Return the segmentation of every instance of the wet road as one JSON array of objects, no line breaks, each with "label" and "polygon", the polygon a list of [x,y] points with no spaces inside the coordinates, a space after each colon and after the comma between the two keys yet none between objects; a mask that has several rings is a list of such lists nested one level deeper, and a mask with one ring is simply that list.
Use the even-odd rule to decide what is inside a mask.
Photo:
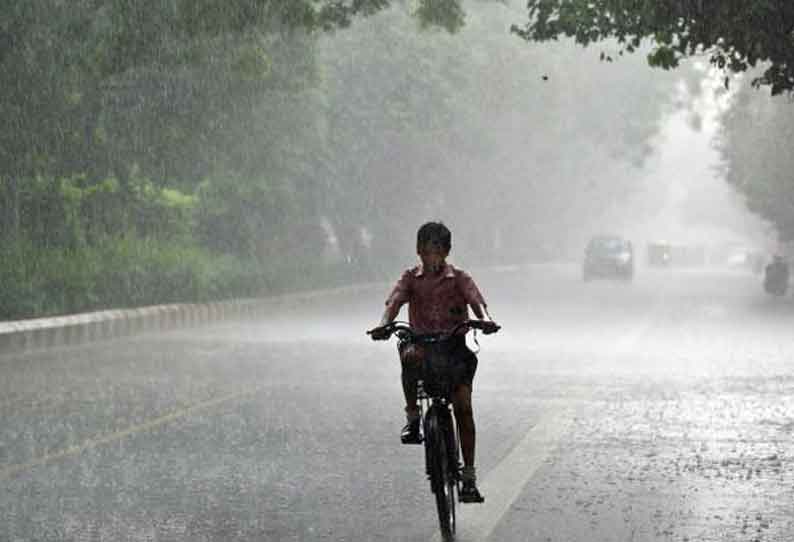
[{"label": "wet road", "polygon": [[[330,304],[302,304],[261,321],[162,334],[52,352],[0,358],[0,541],[124,540],[263,541],[346,540],[421,541],[437,539],[433,503],[421,467],[421,448],[398,445],[403,410],[394,344],[372,343],[362,334],[380,315],[385,286]],[[560,265],[475,274],[504,332],[479,339],[482,349],[474,396],[478,438],[478,467],[486,505],[467,505],[461,516],[460,541],[793,540],[794,528],[794,302],[765,298],[754,275],[724,271],[639,272],[634,284],[580,281],[576,267]]]}]

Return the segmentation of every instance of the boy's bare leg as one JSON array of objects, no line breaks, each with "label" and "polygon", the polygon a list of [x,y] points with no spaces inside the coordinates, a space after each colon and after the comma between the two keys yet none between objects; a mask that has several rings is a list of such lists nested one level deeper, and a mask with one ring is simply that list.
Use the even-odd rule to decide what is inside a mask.
[{"label": "boy's bare leg", "polygon": [[462,453],[464,461],[464,466],[470,469],[474,468],[475,454],[475,428],[471,400],[471,395],[472,391],[470,386],[462,384],[455,389],[453,400],[455,415],[458,424],[458,428],[460,436]]},{"label": "boy's bare leg", "polygon": [[467,385],[459,385],[454,394],[453,399],[454,407],[460,435],[462,453],[464,460],[464,467],[462,473],[462,485],[459,496],[461,502],[470,503],[481,503],[485,500],[477,488],[476,481],[476,473],[474,465],[475,455],[475,430],[471,402],[471,387]]},{"label": "boy's bare leg", "polygon": [[415,377],[415,371],[412,371],[404,367],[402,373],[402,382],[406,406],[405,411],[409,421],[418,417],[419,415],[417,387],[417,380]]},{"label": "boy's bare leg", "polygon": [[406,404],[406,423],[401,432],[401,442],[404,444],[421,444],[422,441],[420,431],[420,416],[417,401],[417,381],[416,372],[409,369],[404,365],[402,375],[403,388]]}]

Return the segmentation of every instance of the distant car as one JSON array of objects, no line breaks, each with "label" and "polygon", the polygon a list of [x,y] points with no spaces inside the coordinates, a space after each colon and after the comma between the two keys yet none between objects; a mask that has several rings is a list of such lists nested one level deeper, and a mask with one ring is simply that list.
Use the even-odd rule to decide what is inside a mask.
[{"label": "distant car", "polygon": [[647,244],[647,261],[649,266],[656,267],[670,267],[672,260],[672,246],[667,241],[656,241]]},{"label": "distant car", "polygon": [[742,247],[731,249],[726,258],[726,265],[731,268],[738,269],[752,269],[753,265],[753,259],[752,252],[748,249]]},{"label": "distant car", "polygon": [[586,246],[582,271],[583,280],[588,281],[595,278],[615,278],[630,281],[634,274],[634,253],[631,241],[615,235],[602,235],[591,238]]}]

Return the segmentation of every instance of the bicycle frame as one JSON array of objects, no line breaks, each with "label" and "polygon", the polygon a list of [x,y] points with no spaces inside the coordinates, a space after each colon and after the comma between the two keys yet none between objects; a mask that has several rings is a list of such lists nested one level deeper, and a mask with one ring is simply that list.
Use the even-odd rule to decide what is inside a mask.
[{"label": "bicycle frame", "polygon": [[452,358],[450,340],[456,337],[462,337],[461,330],[480,329],[487,333],[497,332],[500,327],[490,322],[466,320],[448,332],[422,335],[416,333],[407,322],[393,322],[382,327],[386,334],[378,333],[383,340],[396,333],[401,341],[423,346],[425,350],[418,387],[421,426],[424,432],[425,462],[426,471],[436,502],[442,536],[448,541],[454,539],[456,524],[455,505],[461,479],[460,440],[452,402],[454,371],[461,371],[461,366]]},{"label": "bicycle frame", "polygon": [[[459,449],[460,451],[460,440],[457,428],[457,421],[454,415],[454,410],[452,407],[452,403],[441,397],[431,397],[425,393],[422,379],[418,384],[418,396],[420,411],[420,423],[423,428],[425,436],[427,434],[426,421],[433,416],[436,416],[440,422],[438,428],[448,432],[448,440],[447,442],[450,460],[450,464],[455,466],[454,473],[457,481],[460,481],[460,474],[461,470]],[[426,458],[426,469],[429,477],[430,473],[430,460],[428,456],[429,452],[426,442],[425,444]]]},{"label": "bicycle frame", "polygon": [[421,374],[417,387],[417,396],[420,408],[420,416],[423,427],[425,421],[431,414],[435,414],[442,423],[439,427],[444,430],[449,430],[451,438],[447,444],[455,458],[455,474],[457,475],[460,467],[457,462],[459,447],[459,439],[452,400],[453,387],[449,370],[449,359],[444,363],[439,363],[440,367],[433,367],[439,358],[447,354],[441,353],[445,347],[444,341],[428,345],[422,367]]},{"label": "bicycle frame", "polygon": [[441,532],[446,540],[454,539],[456,524],[455,505],[460,488],[461,468],[459,457],[460,444],[451,396],[453,391],[453,381],[451,370],[455,368],[456,362],[450,357],[447,339],[431,339],[420,342],[426,347],[417,393],[420,409],[420,418],[424,433],[425,465],[432,492],[435,496]]}]

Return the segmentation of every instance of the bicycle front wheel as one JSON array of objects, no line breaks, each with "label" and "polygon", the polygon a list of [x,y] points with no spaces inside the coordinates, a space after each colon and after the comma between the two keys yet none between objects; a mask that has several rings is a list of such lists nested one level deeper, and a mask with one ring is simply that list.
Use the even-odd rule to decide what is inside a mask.
[{"label": "bicycle front wheel", "polygon": [[457,484],[453,467],[450,463],[450,456],[448,448],[448,432],[451,428],[449,413],[432,410],[425,419],[425,439],[427,450],[428,467],[432,491],[435,497],[441,533],[445,540],[453,540],[455,532],[455,508]]}]

